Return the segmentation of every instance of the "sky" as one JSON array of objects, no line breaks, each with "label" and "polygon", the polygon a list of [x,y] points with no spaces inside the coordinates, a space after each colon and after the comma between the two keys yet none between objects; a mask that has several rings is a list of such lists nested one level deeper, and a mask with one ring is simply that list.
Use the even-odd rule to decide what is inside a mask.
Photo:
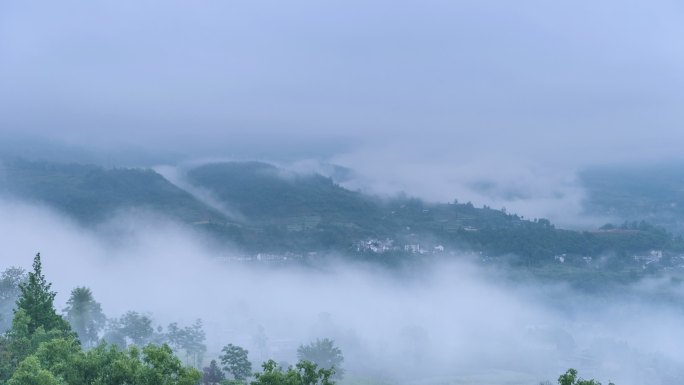
[{"label": "sky", "polygon": [[575,181],[576,170],[591,164],[662,161],[680,157],[679,143],[684,139],[684,44],[684,4],[666,0],[549,1],[527,0],[512,2],[482,0],[444,1],[181,1],[28,1],[0,3],[0,139],[27,153],[37,144],[107,153],[145,153],[158,160],[186,160],[205,156],[297,161],[311,158],[357,169],[359,177],[352,185],[380,194],[401,191],[433,200],[459,200],[513,207],[528,214],[553,217],[575,210],[582,198]]}]

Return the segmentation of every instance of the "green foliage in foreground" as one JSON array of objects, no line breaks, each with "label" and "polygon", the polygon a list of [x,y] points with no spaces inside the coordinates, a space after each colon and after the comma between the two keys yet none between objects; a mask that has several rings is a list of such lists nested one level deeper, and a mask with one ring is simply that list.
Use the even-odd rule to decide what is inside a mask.
[{"label": "green foliage in foreground", "polygon": [[[0,385],[197,385],[201,382],[206,385],[246,385],[251,378],[250,385],[334,385],[336,370],[343,360],[341,351],[335,347],[332,340],[324,339],[298,349],[300,360],[295,366],[284,369],[271,359],[264,363],[262,372],[252,374],[246,350],[234,345],[225,346],[221,360],[234,379],[227,380],[214,360],[204,371],[204,376],[198,370],[184,365],[167,344],[158,345],[150,344],[142,348],[132,345],[125,348],[103,342],[89,350],[84,350],[76,334],[71,329],[68,322],[56,313],[53,304],[55,295],[43,274],[40,254],[37,254],[27,280],[18,286],[21,292],[10,330],[0,337]],[[558,378],[558,385],[602,385],[597,381],[578,378],[576,369],[570,369]],[[175,327],[176,343],[202,329],[200,321],[182,333],[180,328]],[[80,299],[81,304],[93,304],[92,294],[88,290],[78,289],[72,295],[72,299]],[[74,314],[86,315],[85,307],[74,308],[78,301],[73,300],[70,304]],[[320,366],[306,358],[322,362]],[[185,347],[187,355],[193,349]],[[99,310],[98,305],[91,309]]]},{"label": "green foliage in foreground", "polygon": [[83,350],[80,342],[67,321],[56,313],[53,303],[55,295],[42,273],[41,254],[37,254],[26,282],[20,285],[21,294],[10,330],[0,338],[0,385],[114,385],[118,384],[137,385],[196,385],[202,376],[197,370],[184,366],[168,345],[157,346],[149,345],[141,349],[135,346],[124,349],[103,343],[88,351]]},{"label": "green foliage in foreground", "polygon": [[[21,293],[10,329],[0,339],[0,385],[198,385],[202,379],[205,384],[246,384],[249,378],[255,378],[251,385],[335,385],[331,379],[334,369],[318,368],[316,364],[308,361],[300,361],[295,367],[284,370],[270,360],[263,365],[264,373],[251,374],[251,364],[247,358],[247,351],[237,346],[229,345],[224,349],[225,355],[221,357],[223,364],[228,366],[234,379],[226,381],[215,360],[204,373],[183,364],[168,344],[149,344],[141,349],[134,345],[123,347],[103,342],[89,350],[84,350],[80,341],[65,319],[56,313],[53,302],[56,295],[42,273],[41,256],[37,254],[27,280],[19,285]],[[101,327],[93,323],[100,321],[101,312],[90,291],[84,288],[79,288],[72,292],[67,313],[87,341],[91,341]],[[204,340],[200,321],[191,327],[182,329],[173,324],[171,341],[199,362],[204,351],[187,345],[185,340]],[[145,330],[147,325],[144,319],[129,314],[129,318],[144,321]]]},{"label": "green foliage in foreground", "polygon": [[82,351],[75,340],[55,339],[40,345],[39,349],[20,363],[18,368],[9,380],[6,385],[19,385],[37,383],[80,385],[100,384],[105,385],[113,384],[166,385],[194,385],[200,380],[200,373],[195,369],[184,367],[168,346],[159,346],[149,345],[141,350],[134,346],[122,351],[116,346],[101,345],[87,352]]}]

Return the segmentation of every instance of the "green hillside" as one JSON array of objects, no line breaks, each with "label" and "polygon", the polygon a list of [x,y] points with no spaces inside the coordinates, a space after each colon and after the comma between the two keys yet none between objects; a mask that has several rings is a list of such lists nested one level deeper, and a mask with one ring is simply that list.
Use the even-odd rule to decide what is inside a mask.
[{"label": "green hillside", "polygon": [[[267,253],[274,255],[292,254],[302,256],[312,253],[341,253],[346,256],[392,263],[407,258],[449,254],[454,251],[470,251],[484,261],[504,259],[511,263],[530,267],[561,263],[567,266],[641,270],[647,266],[671,267],[679,264],[684,248],[681,237],[674,237],[663,229],[644,222],[632,222],[590,231],[574,231],[558,229],[546,219],[529,220],[486,206],[479,208],[469,203],[431,203],[413,198],[382,199],[346,189],[329,178],[316,174],[295,174],[269,164],[254,162],[235,162],[206,164],[187,171],[188,182],[210,193],[226,207],[238,214],[228,218],[150,169],[120,168],[106,169],[98,166],[13,160],[3,163],[0,175],[3,193],[48,205],[84,223],[91,224],[103,221],[122,210],[146,210],[159,213],[194,226],[217,240],[238,248],[248,254]],[[658,254],[657,262],[648,256]]]},{"label": "green hillside", "polygon": [[[568,263],[577,266],[587,265],[587,261],[600,257],[614,266],[632,263],[634,255],[647,253],[653,250],[668,250],[678,253],[682,248],[682,239],[673,237],[662,229],[643,223],[629,223],[619,226],[580,232],[558,229],[546,219],[525,220],[518,216],[487,207],[477,208],[469,203],[438,204],[411,198],[384,200],[348,190],[320,175],[294,175],[271,165],[254,162],[242,163],[230,162],[204,165],[188,171],[190,182],[210,191],[227,206],[234,208],[249,219],[242,228],[213,226],[212,232],[225,235],[250,249],[257,245],[257,250],[302,252],[324,250],[352,251],[362,254],[381,254],[389,258],[401,254],[424,254],[434,252],[434,247],[477,251],[491,257],[515,255],[515,262],[527,265],[538,265],[552,262],[559,255]],[[391,246],[385,239],[391,239]]]}]

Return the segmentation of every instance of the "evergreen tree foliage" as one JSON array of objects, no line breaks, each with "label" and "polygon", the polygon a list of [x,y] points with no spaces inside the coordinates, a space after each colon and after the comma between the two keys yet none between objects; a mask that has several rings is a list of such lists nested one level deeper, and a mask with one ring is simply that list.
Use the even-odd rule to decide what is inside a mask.
[{"label": "evergreen tree foliage", "polygon": [[33,262],[33,271],[29,272],[27,281],[19,285],[21,295],[17,303],[17,310],[22,310],[28,317],[28,332],[33,333],[39,328],[48,331],[55,329],[61,331],[70,331],[69,325],[56,311],[54,307],[54,300],[56,293],[51,290],[51,284],[46,281],[45,277],[42,273],[42,267],[40,253],[37,253]]}]

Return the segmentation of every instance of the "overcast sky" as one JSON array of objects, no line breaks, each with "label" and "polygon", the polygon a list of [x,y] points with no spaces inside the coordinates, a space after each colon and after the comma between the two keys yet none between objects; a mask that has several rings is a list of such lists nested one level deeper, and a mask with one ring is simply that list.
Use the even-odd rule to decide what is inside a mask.
[{"label": "overcast sky", "polygon": [[[141,0],[40,2],[27,0],[0,3],[0,128],[6,137],[19,135],[89,148],[135,148],[195,156],[246,156],[296,159],[314,157],[397,177],[384,182],[387,188],[404,188],[434,199],[447,199],[460,191],[454,187],[426,184],[425,192],[415,188],[418,175],[462,182],[464,172],[494,179],[503,174],[516,181],[527,176],[562,175],[553,184],[572,179],[572,170],[589,163],[669,159],[679,155],[684,134],[684,3],[664,0],[473,1],[333,1],[219,1]],[[368,180],[378,179],[379,173],[366,172]]]}]

